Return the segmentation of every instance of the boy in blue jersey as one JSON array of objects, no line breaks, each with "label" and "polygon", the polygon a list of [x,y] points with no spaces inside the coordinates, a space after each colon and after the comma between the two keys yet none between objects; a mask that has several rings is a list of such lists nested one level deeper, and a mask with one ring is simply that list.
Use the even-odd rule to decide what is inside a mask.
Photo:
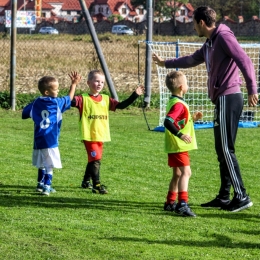
[{"label": "boy in blue jersey", "polygon": [[58,146],[58,142],[62,120],[62,113],[69,109],[71,105],[71,101],[74,96],[76,86],[81,80],[81,76],[76,72],[71,72],[69,76],[71,80],[71,85],[68,96],[61,97],[57,97],[59,92],[59,82],[53,77],[49,76],[45,76],[38,81],[38,88],[42,96],[36,99],[24,108],[22,114],[22,119],[32,118],[34,122],[34,143],[32,159],[32,165],[38,168],[38,181],[36,189],[44,195],[48,195],[55,190],[51,187],[53,175],[53,168],[62,168]]}]

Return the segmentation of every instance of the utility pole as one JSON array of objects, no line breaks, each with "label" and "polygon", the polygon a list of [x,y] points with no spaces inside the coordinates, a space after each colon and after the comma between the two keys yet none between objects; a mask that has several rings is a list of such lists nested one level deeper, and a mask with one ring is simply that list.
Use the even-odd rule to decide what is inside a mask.
[{"label": "utility pole", "polygon": [[15,81],[16,77],[16,39],[17,29],[16,25],[17,13],[17,0],[13,0],[12,2],[11,11],[11,29],[10,27],[11,35],[11,41],[10,60],[11,58],[10,67],[10,105],[12,110],[15,111],[16,101]]}]

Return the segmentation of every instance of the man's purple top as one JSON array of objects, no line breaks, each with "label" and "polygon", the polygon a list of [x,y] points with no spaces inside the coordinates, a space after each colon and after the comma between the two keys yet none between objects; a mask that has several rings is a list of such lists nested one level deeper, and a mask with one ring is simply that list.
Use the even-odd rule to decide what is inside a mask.
[{"label": "man's purple top", "polygon": [[216,103],[218,97],[221,96],[241,92],[240,88],[242,81],[239,75],[239,69],[240,69],[245,79],[248,95],[257,94],[257,88],[255,71],[253,63],[239,44],[236,38],[230,28],[223,24],[220,24],[213,32],[210,38],[206,40],[202,47],[191,55],[165,61],[165,68],[187,68],[197,66],[205,61],[208,73],[208,94],[213,103]]}]

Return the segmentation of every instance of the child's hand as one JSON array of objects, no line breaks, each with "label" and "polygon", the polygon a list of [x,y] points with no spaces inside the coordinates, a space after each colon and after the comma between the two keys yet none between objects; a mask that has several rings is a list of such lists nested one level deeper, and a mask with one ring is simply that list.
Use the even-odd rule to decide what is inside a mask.
[{"label": "child's hand", "polygon": [[139,96],[143,94],[144,92],[144,87],[145,86],[139,85],[135,91]]},{"label": "child's hand", "polygon": [[193,120],[194,122],[200,119],[202,119],[203,115],[201,112],[195,112],[192,117],[193,117]]},{"label": "child's hand", "polygon": [[184,134],[179,138],[182,140],[186,143],[187,143],[187,144],[192,142],[192,137],[186,134]]},{"label": "child's hand", "polygon": [[70,74],[68,74],[71,80],[71,84],[73,85],[74,84],[78,85],[76,84],[80,83],[81,79],[82,78],[80,74],[79,74],[75,71],[71,72]]}]

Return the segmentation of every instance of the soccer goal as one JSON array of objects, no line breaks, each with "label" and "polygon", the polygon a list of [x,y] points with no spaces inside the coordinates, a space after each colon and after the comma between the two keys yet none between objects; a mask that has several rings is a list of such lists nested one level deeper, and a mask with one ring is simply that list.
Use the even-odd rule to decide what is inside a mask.
[{"label": "soccer goal", "polygon": [[[209,128],[213,127],[213,121],[214,105],[209,99],[207,91],[207,73],[205,63],[191,68],[181,69],[186,74],[189,87],[189,91],[185,94],[184,99],[189,105],[191,114],[197,111],[201,111],[203,114],[203,119],[195,123],[195,129],[202,128]],[[200,43],[170,42],[150,42],[146,41],[152,52],[165,59],[190,55],[203,45]],[[157,71],[159,84],[160,98],[160,106],[159,125],[153,130],[158,131],[164,131],[163,123],[166,115],[166,106],[170,96],[171,95],[165,84],[165,78],[168,72],[172,70],[157,66]],[[244,106],[239,123],[239,127],[257,127],[260,123],[260,115],[258,107],[249,107],[247,100],[247,91],[242,73],[241,74],[241,78],[243,81],[241,88],[244,100]],[[241,46],[251,59],[254,65],[258,90],[260,93],[260,44],[241,44]]]}]

